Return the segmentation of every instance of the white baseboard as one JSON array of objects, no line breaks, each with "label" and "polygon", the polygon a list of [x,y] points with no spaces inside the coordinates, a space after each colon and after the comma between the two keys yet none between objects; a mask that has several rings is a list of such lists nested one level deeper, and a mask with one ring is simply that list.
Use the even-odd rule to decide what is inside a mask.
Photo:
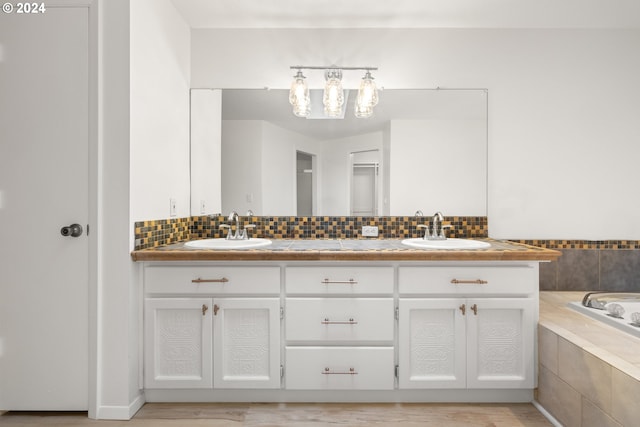
[{"label": "white baseboard", "polygon": [[533,399],[532,403],[536,409],[538,409],[543,415],[546,418],[552,423],[554,427],[564,427],[561,423],[542,406],[538,401],[534,400]]},{"label": "white baseboard", "polygon": [[144,394],[140,394],[127,406],[99,406],[97,412],[97,419],[112,420],[130,420],[145,403],[145,398]]}]

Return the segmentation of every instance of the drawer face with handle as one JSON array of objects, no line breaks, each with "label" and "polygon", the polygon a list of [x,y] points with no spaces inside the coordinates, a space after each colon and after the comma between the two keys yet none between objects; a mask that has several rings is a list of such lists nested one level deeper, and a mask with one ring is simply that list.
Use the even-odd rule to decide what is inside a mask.
[{"label": "drawer face with handle", "polygon": [[287,298],[285,314],[286,338],[288,342],[361,341],[393,341],[394,333],[394,304],[392,298]]},{"label": "drawer face with handle", "polygon": [[145,292],[150,293],[173,294],[183,294],[187,293],[196,294],[280,294],[280,267],[229,267],[207,266],[160,266],[152,265],[146,267],[144,271]]},{"label": "drawer face with handle", "polygon": [[289,294],[393,294],[394,275],[393,267],[329,267],[287,267],[285,277],[286,291]]},{"label": "drawer face with handle", "polygon": [[392,390],[394,386],[394,354],[393,347],[286,347],[286,388],[290,390]]},{"label": "drawer face with handle", "polygon": [[488,267],[476,266],[460,266],[444,267],[440,266],[428,267],[399,267],[399,294],[493,294],[510,295],[517,294],[522,295],[535,292],[539,285],[537,269],[530,266],[524,265],[522,266],[492,266]]}]

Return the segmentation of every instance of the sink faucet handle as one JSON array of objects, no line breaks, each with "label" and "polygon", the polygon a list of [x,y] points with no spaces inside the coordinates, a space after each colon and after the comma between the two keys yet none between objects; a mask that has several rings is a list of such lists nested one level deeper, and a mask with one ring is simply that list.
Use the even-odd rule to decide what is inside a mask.
[{"label": "sink faucet handle", "polygon": [[425,230],[423,237],[424,240],[428,239],[429,235],[429,225],[421,224],[417,225],[417,228],[420,229],[424,228]]},{"label": "sink faucet handle", "polygon": [[257,225],[253,224],[246,224],[244,227],[244,238],[248,240],[250,239],[249,233],[249,229],[255,229]]},{"label": "sink faucet handle", "polygon": [[230,225],[226,224],[220,224],[218,228],[219,228],[219,230],[227,229],[227,234],[226,238],[229,239],[230,239],[231,233],[231,229]]}]

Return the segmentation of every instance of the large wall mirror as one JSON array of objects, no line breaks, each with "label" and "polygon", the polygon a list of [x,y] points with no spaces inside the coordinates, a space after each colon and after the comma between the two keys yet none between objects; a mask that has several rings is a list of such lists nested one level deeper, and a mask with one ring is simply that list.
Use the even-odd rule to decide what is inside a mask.
[{"label": "large wall mirror", "polygon": [[[353,115],[353,93],[347,93],[344,119],[325,119],[322,113],[321,92],[312,91],[312,118],[295,117],[288,102],[288,90],[223,89],[209,91],[215,93],[210,114],[192,113],[192,214],[236,211],[242,214],[250,210],[256,215],[273,216],[350,216],[413,215],[419,210],[429,215],[438,210],[449,216],[487,216],[487,90],[447,90],[440,89],[420,90],[382,90],[373,118],[359,119]],[[216,167],[203,161],[201,145],[216,146],[220,153],[219,178],[209,176]],[[203,191],[211,191],[213,187],[219,187],[214,205],[218,210],[206,213]],[[208,124],[195,123],[197,129],[208,127],[210,136],[193,138],[194,118]]]}]

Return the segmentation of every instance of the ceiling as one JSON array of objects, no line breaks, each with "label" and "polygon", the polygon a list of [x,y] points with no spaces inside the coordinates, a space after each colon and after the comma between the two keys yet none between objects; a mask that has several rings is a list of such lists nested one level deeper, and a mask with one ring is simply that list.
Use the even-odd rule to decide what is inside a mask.
[{"label": "ceiling", "polygon": [[640,29],[640,1],[636,0],[396,0],[392,1],[386,0],[172,0],[175,7],[192,28],[633,28]]}]

